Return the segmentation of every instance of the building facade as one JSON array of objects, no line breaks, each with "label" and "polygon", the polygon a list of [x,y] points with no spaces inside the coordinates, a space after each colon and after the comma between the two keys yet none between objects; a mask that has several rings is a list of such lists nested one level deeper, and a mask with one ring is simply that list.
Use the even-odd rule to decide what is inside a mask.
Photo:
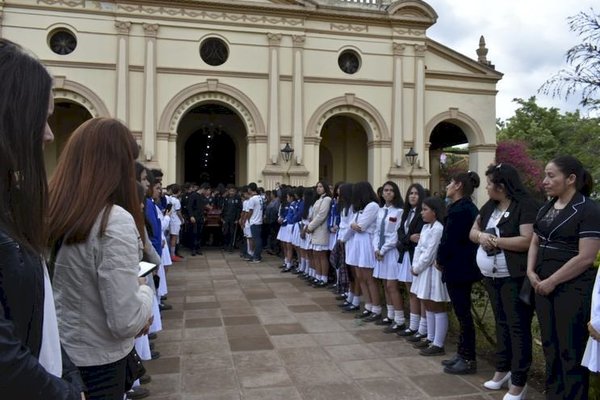
[{"label": "building facade", "polygon": [[[495,156],[495,86],[502,76],[485,58],[485,47],[481,44],[479,60],[471,59],[427,37],[427,29],[436,22],[437,13],[422,0],[182,0],[160,1],[117,0],[107,1],[75,0],[0,0],[0,36],[16,41],[36,54],[54,75],[55,114],[52,123],[57,140],[45,150],[50,174],[71,130],[89,117],[108,116],[119,118],[128,125],[140,143],[143,162],[164,169],[166,182],[201,181],[243,184],[252,180],[269,189],[278,182],[312,186],[320,177],[331,182],[368,180],[376,186],[393,179],[403,190],[413,181],[428,187],[438,179],[440,149],[450,144],[468,143],[470,168],[482,173]],[[290,161],[283,160],[281,150],[287,143],[294,151]],[[419,154],[413,166],[404,156],[412,148]]]}]

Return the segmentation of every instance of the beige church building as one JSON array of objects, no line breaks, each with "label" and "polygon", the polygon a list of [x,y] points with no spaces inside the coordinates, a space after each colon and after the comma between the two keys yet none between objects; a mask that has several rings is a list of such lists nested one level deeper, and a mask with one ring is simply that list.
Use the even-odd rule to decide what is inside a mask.
[{"label": "beige church building", "polygon": [[[55,113],[51,122],[57,140],[45,150],[50,175],[71,130],[90,117],[113,116],[127,123],[141,146],[141,161],[165,171],[165,182],[204,181],[241,184],[254,181],[271,190],[278,182],[312,186],[319,178],[331,182],[368,180],[376,187],[389,179],[398,183],[403,191],[412,182],[418,182],[434,191],[440,190],[440,155],[443,147],[468,142],[470,168],[482,174],[494,158],[496,140],[495,115],[496,85],[502,76],[486,58],[487,50],[477,31],[473,33],[473,55],[465,56],[427,37],[427,31],[439,18],[434,9],[422,0],[105,0],[0,0],[0,35],[23,45],[38,56],[54,76]],[[286,161],[284,148],[294,150]],[[417,157],[405,157],[412,148]]]}]

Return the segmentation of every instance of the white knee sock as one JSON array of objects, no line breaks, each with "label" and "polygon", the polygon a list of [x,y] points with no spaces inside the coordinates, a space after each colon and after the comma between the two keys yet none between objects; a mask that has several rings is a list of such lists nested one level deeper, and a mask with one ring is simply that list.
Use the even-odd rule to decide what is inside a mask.
[{"label": "white knee sock", "polygon": [[431,341],[433,341],[435,337],[435,321],[436,323],[435,317],[435,313],[428,311],[426,311],[427,327],[427,331],[428,331],[427,335],[427,339]]},{"label": "white knee sock", "polygon": [[416,314],[410,313],[410,316],[409,329],[413,331],[417,331],[419,328],[419,323],[421,318],[420,314]]},{"label": "white knee sock", "polygon": [[440,347],[444,347],[445,339],[447,334],[448,328],[448,315],[445,311],[440,313],[435,313],[435,337],[433,343],[436,346]]},{"label": "white knee sock", "polygon": [[402,310],[395,310],[394,313],[394,321],[397,325],[401,325],[405,324],[405,320],[404,311]]},{"label": "white knee sock", "polygon": [[388,319],[393,320],[394,318],[394,306],[390,304],[388,304],[386,305],[387,313],[387,317]]},{"label": "white knee sock", "polygon": [[370,303],[366,303],[365,305],[365,309],[369,311],[372,311],[372,304]]},{"label": "white knee sock", "polygon": [[418,329],[418,333],[422,335],[426,335],[428,330],[427,318],[421,316]]},{"label": "white knee sock", "polygon": [[382,307],[380,306],[372,305],[371,308],[372,313],[380,315],[382,311]]},{"label": "white knee sock", "polygon": [[350,292],[348,292],[346,299],[346,300],[348,303],[352,303],[354,298],[354,293]]},{"label": "white knee sock", "polygon": [[361,296],[354,295],[352,302],[353,307],[354,306],[358,306],[360,305],[361,297]]}]

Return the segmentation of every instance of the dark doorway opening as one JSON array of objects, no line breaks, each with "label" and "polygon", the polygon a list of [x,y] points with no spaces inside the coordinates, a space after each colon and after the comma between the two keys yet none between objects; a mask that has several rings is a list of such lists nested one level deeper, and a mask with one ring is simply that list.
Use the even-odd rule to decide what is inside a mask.
[{"label": "dark doorway opening", "polygon": [[185,173],[184,177],[185,181],[201,183],[208,182],[214,187],[220,183],[225,185],[236,182],[235,172],[236,148],[232,139],[220,126],[216,126],[212,123],[208,123],[197,130],[189,137],[185,143],[185,164],[184,169]]}]

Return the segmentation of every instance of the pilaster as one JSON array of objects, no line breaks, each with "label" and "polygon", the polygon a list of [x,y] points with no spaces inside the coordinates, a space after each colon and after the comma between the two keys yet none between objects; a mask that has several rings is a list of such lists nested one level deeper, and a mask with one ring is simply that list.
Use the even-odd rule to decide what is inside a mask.
[{"label": "pilaster", "polygon": [[132,23],[128,21],[116,21],[115,26],[117,33],[117,39],[118,43],[117,48],[117,68],[116,91],[116,101],[115,116],[127,125],[129,124],[129,34]]},{"label": "pilaster", "polygon": [[306,35],[292,35],[293,49],[293,74],[292,78],[293,82],[292,93],[292,144],[295,151],[293,157],[293,162],[298,165],[303,164],[304,128],[303,122],[304,118],[303,108],[304,103],[303,84],[303,62],[304,44],[306,39]]},{"label": "pilaster", "polygon": [[[415,44],[415,80],[414,101],[415,107],[413,140],[415,144],[415,150],[420,154],[425,155],[424,139],[425,134],[424,130],[425,118],[425,56],[427,48],[425,44]],[[423,165],[421,161],[418,161],[417,167],[421,167]]]},{"label": "pilaster", "polygon": [[276,33],[268,33],[269,54],[268,107],[268,122],[267,126],[268,144],[268,164],[277,164],[279,157],[279,137],[280,133],[279,114],[279,85],[280,81],[279,60],[279,51],[282,38],[282,34]]},{"label": "pilaster", "polygon": [[143,131],[143,150],[145,161],[151,161],[156,155],[156,39],[159,28],[159,24],[151,24],[143,23],[142,25],[146,41],[144,73],[144,108]]},{"label": "pilaster", "polygon": [[394,62],[393,67],[393,87],[392,110],[391,136],[392,142],[392,167],[401,167],[404,156],[404,148],[403,143],[404,139],[403,130],[404,117],[403,102],[403,69],[404,55],[406,48],[406,44],[394,42],[393,47]]}]

